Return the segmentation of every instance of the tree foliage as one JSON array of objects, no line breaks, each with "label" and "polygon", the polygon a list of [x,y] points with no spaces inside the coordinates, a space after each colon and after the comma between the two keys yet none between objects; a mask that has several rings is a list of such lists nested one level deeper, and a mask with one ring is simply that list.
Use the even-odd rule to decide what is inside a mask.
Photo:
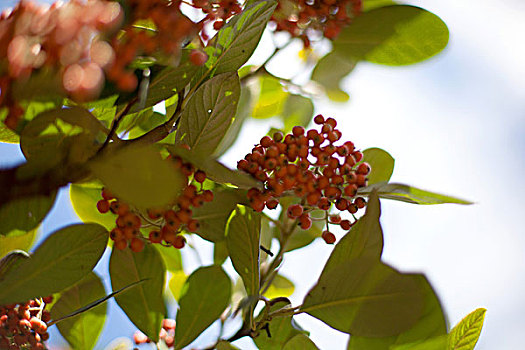
[{"label": "tree foliage", "polygon": [[[477,309],[450,331],[439,299],[425,275],[402,272],[382,261],[381,200],[395,200],[413,204],[471,204],[465,200],[390,181],[396,161],[387,151],[373,147],[362,151],[343,135],[334,118],[314,114],[316,102],[323,96],[340,103],[349,99],[340,82],[363,61],[392,66],[415,64],[435,56],[447,46],[449,29],[437,15],[418,7],[377,0],[298,1],[250,0],[242,4],[235,0],[175,2],[137,0],[73,2],[41,10],[23,1],[0,19],[0,142],[19,143],[26,161],[18,166],[0,170],[0,314],[0,347],[43,348],[49,336],[45,328],[54,324],[73,348],[93,349],[106,319],[105,301],[112,297],[140,332],[133,338],[138,345],[151,340],[168,348],[183,349],[215,322],[239,324],[236,334],[210,339],[210,348],[235,349],[235,340],[249,336],[260,349],[318,349],[293,316],[305,313],[350,336],[347,350],[473,349],[479,337],[485,310]],[[293,282],[278,273],[289,251],[302,249],[318,239],[335,246],[318,279],[298,306],[286,299],[294,290]],[[68,226],[48,235],[38,247],[32,247],[36,231],[55,203],[56,192],[68,184],[73,209],[84,223]],[[280,119],[282,129],[262,130],[236,169],[227,168],[218,158],[233,146],[247,119]],[[279,59],[279,52],[296,40],[303,44],[302,75],[291,80],[268,71],[267,63]],[[214,244],[214,264],[186,272],[179,249],[191,249],[186,240],[194,234]],[[265,31],[288,42],[273,49],[260,66],[247,65]],[[93,270],[105,250],[112,250],[108,271],[113,292],[107,291]],[[176,320],[167,318],[166,298],[175,298],[178,305]],[[228,258],[234,268],[229,275],[224,271]],[[331,50],[318,55],[328,42]]]}]

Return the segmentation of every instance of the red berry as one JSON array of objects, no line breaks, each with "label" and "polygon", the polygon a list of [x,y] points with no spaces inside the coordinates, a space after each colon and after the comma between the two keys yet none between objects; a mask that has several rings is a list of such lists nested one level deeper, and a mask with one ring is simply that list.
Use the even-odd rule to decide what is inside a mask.
[{"label": "red berry", "polygon": [[173,243],[173,247],[174,247],[177,249],[181,249],[185,246],[186,242],[186,239],[181,235],[177,235]]},{"label": "red berry", "polygon": [[325,124],[324,123],[325,121],[323,116],[320,114],[314,117],[314,122],[319,125]]},{"label": "red berry", "polygon": [[329,231],[323,231],[322,236],[323,240],[328,244],[334,244],[336,240],[336,238],[334,234]]},{"label": "red berry", "polygon": [[141,238],[135,237],[131,239],[130,245],[130,249],[134,252],[141,252],[144,248],[145,243],[144,242]]},{"label": "red berry", "polygon": [[303,213],[303,207],[299,204],[295,204],[288,207],[287,213],[288,217],[293,219],[298,217],[302,215]]},{"label": "red berry", "polygon": [[205,64],[208,59],[208,55],[205,53],[201,51],[195,49],[191,51],[190,56],[189,58],[191,63],[196,66],[201,66]]},{"label": "red berry", "polygon": [[204,171],[200,170],[199,170],[195,172],[194,177],[195,181],[197,181],[199,183],[203,183],[205,181],[206,177],[206,173]]},{"label": "red berry", "polygon": [[104,199],[97,202],[97,208],[99,212],[103,214],[108,212],[110,208],[110,203],[108,202],[109,201]]}]

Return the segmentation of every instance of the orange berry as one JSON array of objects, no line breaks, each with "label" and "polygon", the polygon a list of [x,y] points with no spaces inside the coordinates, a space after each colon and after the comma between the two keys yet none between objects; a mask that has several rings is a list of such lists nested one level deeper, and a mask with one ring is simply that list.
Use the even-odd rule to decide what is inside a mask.
[{"label": "orange berry", "polygon": [[172,245],[177,249],[181,249],[185,246],[186,242],[186,241],[185,237],[181,235],[177,235]]},{"label": "orange berry", "polygon": [[162,241],[162,236],[160,232],[161,231],[155,230],[151,231],[150,231],[149,235],[149,239],[151,243],[161,243]]},{"label": "orange berry", "polygon": [[349,230],[351,227],[352,226],[350,221],[348,220],[342,220],[340,223],[340,227],[344,230]]},{"label": "orange berry", "polygon": [[145,244],[143,240],[141,238],[135,237],[131,240],[130,245],[130,249],[134,252],[141,252],[144,248]]},{"label": "orange berry", "polygon": [[321,210],[328,210],[330,208],[331,204],[327,197],[321,197],[318,202],[317,205]]},{"label": "orange berry", "polygon": [[371,169],[369,164],[365,162],[366,163],[361,163],[357,168],[356,173],[359,174],[364,175],[368,175]]},{"label": "orange berry", "polygon": [[360,197],[358,197],[354,200],[354,204],[360,209],[364,208],[366,206],[366,202],[364,198]]},{"label": "orange berry", "polygon": [[320,114],[319,114],[314,117],[314,122],[319,125],[321,125],[325,123],[324,117]]},{"label": "orange berry", "polygon": [[189,58],[191,63],[196,66],[201,66],[205,64],[208,59],[208,55],[205,53],[199,50],[193,49],[190,54],[190,56]]},{"label": "orange berry", "polygon": [[305,230],[309,229],[312,225],[312,221],[309,215],[310,214],[304,213],[299,217],[299,222],[301,229]]}]

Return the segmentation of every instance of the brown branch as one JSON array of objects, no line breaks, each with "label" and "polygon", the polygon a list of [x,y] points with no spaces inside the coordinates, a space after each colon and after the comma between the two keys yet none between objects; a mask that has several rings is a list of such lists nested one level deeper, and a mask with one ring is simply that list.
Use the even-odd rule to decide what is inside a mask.
[{"label": "brown branch", "polygon": [[124,108],[114,119],[110,130],[103,145],[99,148],[96,155],[97,155],[101,154],[108,145],[111,139],[113,139],[115,135],[119,125],[122,120],[128,113],[133,105],[138,101],[138,97],[134,97],[128,102]]}]

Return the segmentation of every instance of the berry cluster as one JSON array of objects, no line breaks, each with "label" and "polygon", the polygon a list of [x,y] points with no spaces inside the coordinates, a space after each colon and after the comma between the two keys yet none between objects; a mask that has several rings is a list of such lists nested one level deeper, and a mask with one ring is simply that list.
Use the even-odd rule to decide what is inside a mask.
[{"label": "berry cluster", "polygon": [[[165,208],[150,208],[145,213],[118,199],[106,189],[101,190],[103,199],[97,202],[97,208],[100,213],[106,213],[110,212],[117,215],[116,226],[110,233],[110,237],[114,242],[114,247],[118,249],[124,249],[129,246],[132,251],[139,252],[143,250],[146,242],[162,244],[180,249],[185,246],[186,240],[181,233],[182,231],[195,232],[199,229],[199,222],[192,218],[192,208],[197,208],[213,200],[213,194],[211,190],[204,190],[202,185],[206,178],[206,174],[201,170],[196,170],[192,164],[183,162],[180,157],[168,157],[176,169],[186,176],[186,185],[183,189],[181,195],[169,206]],[[147,239],[141,233],[142,228],[152,228]]]},{"label": "berry cluster", "polygon": [[[367,204],[364,199],[356,196],[359,188],[367,185],[367,176],[371,169],[368,163],[363,162],[363,153],[355,149],[354,144],[349,141],[336,145],[343,135],[336,127],[336,120],[332,118],[325,119],[321,114],[313,118],[315,123],[321,126],[320,132],[314,129],[306,131],[303,127],[295,126],[290,134],[275,133],[272,138],[265,135],[244,159],[238,162],[238,169],[245,171],[263,183],[263,191],[253,188],[248,191],[249,200],[253,209],[259,212],[266,208],[275,209],[279,203],[278,197],[293,195],[300,198],[300,203],[289,206],[286,213],[289,218],[296,220],[301,229],[309,229],[312,224],[311,211],[318,209],[326,212],[325,222],[339,225],[347,231],[354,224],[347,220],[342,220],[339,215],[327,216],[332,204],[341,212],[349,212],[352,216]],[[323,233],[323,237],[327,243],[333,243],[336,237],[328,230]]]},{"label": "berry cluster", "polygon": [[15,8],[3,12],[0,16],[0,55],[3,69],[0,70],[0,107],[7,107],[9,112],[4,124],[14,130],[23,112],[13,95],[12,86],[16,84],[23,84],[31,75],[33,71],[45,68],[62,80],[62,87],[67,95],[77,100],[85,100],[97,97],[103,85],[104,79],[103,69],[108,67],[114,57],[113,50],[107,42],[97,39],[101,33],[116,30],[122,18],[122,10],[118,3],[99,0],[86,1],[75,0],[64,3],[56,3],[50,6],[38,5],[28,1],[21,1]]},{"label": "berry cluster", "polygon": [[276,31],[287,31],[294,37],[298,37],[302,39],[305,47],[309,47],[311,38],[321,35],[329,39],[334,39],[339,33],[343,27],[349,24],[352,18],[360,14],[362,7],[362,0],[293,0],[289,1],[279,1],[276,10],[272,16],[272,20],[276,26]]},{"label": "berry cluster", "polygon": [[47,304],[52,302],[53,298],[51,296],[40,299],[35,299],[25,303],[8,305],[0,307],[0,349],[47,349],[43,342],[49,339],[49,335],[47,331],[47,322],[51,319],[49,311],[44,309]]},{"label": "berry cluster", "polygon": [[[201,10],[205,15],[203,21],[212,24],[214,30],[219,30],[229,18],[241,12],[242,8],[237,0],[193,0],[191,6]],[[203,26],[203,30],[201,33],[201,37],[205,40],[209,40],[209,35]]]},{"label": "berry cluster", "polygon": [[[166,347],[171,348],[174,346],[174,335],[176,323],[174,319],[164,319],[162,323],[162,327],[159,333],[159,341],[162,341]],[[134,335],[133,338],[136,345],[147,343],[151,343],[153,341],[141,332],[137,331]]]}]

